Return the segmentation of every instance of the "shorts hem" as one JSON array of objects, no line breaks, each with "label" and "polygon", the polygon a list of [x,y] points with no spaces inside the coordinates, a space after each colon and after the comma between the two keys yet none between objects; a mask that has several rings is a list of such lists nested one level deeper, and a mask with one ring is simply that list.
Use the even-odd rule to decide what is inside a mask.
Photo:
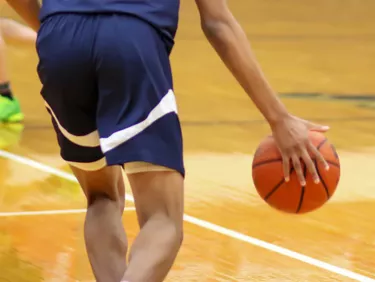
[{"label": "shorts hem", "polygon": [[126,157],[113,159],[112,158],[107,156],[107,164],[108,166],[115,165],[120,165],[122,166],[127,163],[136,162],[142,162],[149,163],[153,165],[165,167],[169,169],[174,170],[178,172],[184,177],[185,177],[185,170],[183,166],[184,165],[177,165],[170,162],[166,162],[164,157],[163,156],[159,156],[151,155],[151,153],[143,152],[143,153],[128,155]]}]

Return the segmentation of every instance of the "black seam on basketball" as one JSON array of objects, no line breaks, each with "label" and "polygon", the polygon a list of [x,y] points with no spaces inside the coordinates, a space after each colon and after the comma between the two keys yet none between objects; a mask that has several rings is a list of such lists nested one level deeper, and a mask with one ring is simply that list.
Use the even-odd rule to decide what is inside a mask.
[{"label": "black seam on basketball", "polygon": [[327,163],[335,167],[340,168],[340,164],[338,164],[334,162],[327,160],[326,161]]},{"label": "black seam on basketball", "polygon": [[331,144],[330,146],[332,151],[333,151],[334,154],[336,159],[338,160],[339,158],[338,154],[335,147]]},{"label": "black seam on basketball", "polygon": [[318,143],[317,149],[320,150],[320,149],[328,140],[326,137],[324,140],[323,139],[319,145]]},{"label": "black seam on basketball", "polygon": [[315,165],[317,172],[317,173],[322,184],[326,192],[327,198],[328,200],[330,197],[330,195],[329,190],[324,180],[321,175],[319,168],[317,164],[317,162],[318,161],[314,160]]},{"label": "black seam on basketball", "polygon": [[[333,161],[327,160],[326,161],[327,163],[331,165],[340,169],[340,163],[337,163]],[[316,164],[317,159],[316,158],[312,158],[312,159]]]},{"label": "black seam on basketball", "polygon": [[[304,198],[305,190],[305,186],[301,186],[301,193],[299,202],[296,213],[299,213],[300,209],[301,209]],[[305,164],[304,169],[304,170],[303,174],[305,179],[306,179],[307,173],[307,167]]]},{"label": "black seam on basketball", "polygon": [[280,158],[276,159],[271,159],[257,163],[252,166],[253,169],[259,166],[275,162],[280,162],[283,160]]},{"label": "black seam on basketball", "polygon": [[281,185],[286,181],[283,179],[277,184],[276,185],[264,198],[264,200],[268,201],[267,200],[281,187]]}]

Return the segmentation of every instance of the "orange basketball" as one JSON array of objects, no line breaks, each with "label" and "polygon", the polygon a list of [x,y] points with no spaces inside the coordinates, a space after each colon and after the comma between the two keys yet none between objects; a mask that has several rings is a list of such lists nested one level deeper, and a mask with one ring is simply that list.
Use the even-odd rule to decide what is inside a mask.
[{"label": "orange basketball", "polygon": [[330,167],[328,171],[313,156],[313,161],[315,162],[320,179],[320,184],[315,184],[310,173],[307,170],[305,165],[301,162],[304,172],[306,180],[306,186],[301,186],[298,180],[296,172],[291,167],[290,181],[285,183],[284,179],[282,158],[273,138],[274,137],[268,137],[260,143],[253,160],[252,169],[253,180],[258,193],[269,205],[279,210],[290,213],[306,213],[314,210],[322,206],[331,198],[335,191],[340,178],[340,164],[339,157],[334,147],[322,133],[314,132],[310,132],[309,137],[313,144],[325,158]]}]

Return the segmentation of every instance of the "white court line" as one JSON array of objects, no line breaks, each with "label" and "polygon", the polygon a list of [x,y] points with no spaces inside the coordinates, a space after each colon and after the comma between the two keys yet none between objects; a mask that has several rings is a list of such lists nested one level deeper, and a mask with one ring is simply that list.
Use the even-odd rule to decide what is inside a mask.
[{"label": "white court line", "polygon": [[[246,235],[209,222],[184,214],[184,220],[187,222],[229,237],[267,250],[305,263],[330,272],[361,282],[375,282],[375,279],[362,275],[340,267],[335,266],[319,260],[287,249]],[[0,151],[0,157],[6,158],[14,161],[34,168],[70,181],[78,183],[75,177],[71,174],[55,168],[51,167],[30,159],[1,150]],[[130,195],[126,194],[126,199],[134,203],[134,198]]]},{"label": "white court line", "polygon": [[[50,215],[58,215],[73,214],[77,214],[86,213],[87,209],[66,209],[64,210],[54,210],[36,211],[32,211],[12,212],[0,212],[0,217],[10,217],[29,216]],[[136,207],[126,207],[125,209],[124,207],[124,211],[134,211]]]}]

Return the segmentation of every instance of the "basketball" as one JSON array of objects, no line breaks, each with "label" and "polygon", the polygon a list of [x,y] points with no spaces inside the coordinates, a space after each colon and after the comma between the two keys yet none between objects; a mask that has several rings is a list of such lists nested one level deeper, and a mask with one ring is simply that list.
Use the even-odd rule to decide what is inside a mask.
[{"label": "basketball", "polygon": [[340,164],[339,157],[334,147],[322,133],[314,132],[310,132],[309,137],[313,145],[318,149],[329,165],[329,170],[325,169],[323,164],[319,162],[312,156],[314,162],[320,179],[320,183],[314,183],[312,176],[307,169],[306,165],[301,161],[302,168],[306,179],[306,186],[301,186],[296,173],[291,164],[290,182],[285,182],[284,178],[282,157],[272,136],[265,138],[260,144],[257,149],[253,160],[252,169],[252,173],[254,184],[259,195],[272,207],[285,212],[298,214],[310,212],[317,209],[322,206],[331,198],[335,191],[340,178]]}]

